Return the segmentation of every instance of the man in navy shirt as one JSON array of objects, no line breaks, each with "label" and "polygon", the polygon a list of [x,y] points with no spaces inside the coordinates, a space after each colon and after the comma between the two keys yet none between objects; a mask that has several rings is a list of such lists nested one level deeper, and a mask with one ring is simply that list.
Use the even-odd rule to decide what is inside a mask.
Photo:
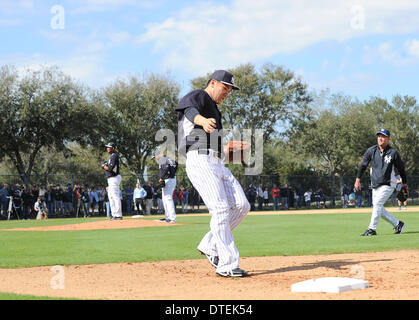
[{"label": "man in navy shirt", "polygon": [[240,184],[223,162],[225,152],[222,140],[222,117],[217,105],[221,104],[233,90],[239,90],[234,83],[234,77],[230,72],[223,70],[217,70],[211,76],[204,90],[194,90],[183,97],[176,108],[178,115],[178,142],[179,153],[186,153],[186,170],[189,180],[202,198],[211,215],[210,230],[203,238],[198,246],[198,250],[207,257],[212,266],[216,267],[216,274],[226,277],[243,277],[249,275],[239,267],[239,252],[235,244],[232,232],[244,218],[250,209],[250,205]]},{"label": "man in navy shirt", "polygon": [[390,133],[387,129],[382,129],[377,132],[377,144],[367,149],[363,157],[363,159],[358,171],[355,183],[355,189],[360,191],[361,187],[360,178],[371,162],[371,179],[373,203],[373,210],[369,227],[361,236],[372,236],[377,234],[376,231],[380,217],[382,217],[391,224],[393,225],[396,234],[401,234],[405,226],[404,222],[397,219],[384,208],[384,205],[394,191],[396,186],[396,177],[394,167],[398,170],[403,183],[407,188],[405,166],[398,151],[389,146]]}]

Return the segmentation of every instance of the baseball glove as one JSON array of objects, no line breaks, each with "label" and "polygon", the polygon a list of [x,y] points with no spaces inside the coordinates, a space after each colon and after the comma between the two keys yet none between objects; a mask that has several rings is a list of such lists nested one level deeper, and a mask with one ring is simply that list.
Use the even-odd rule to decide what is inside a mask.
[{"label": "baseball glove", "polygon": [[401,203],[402,201],[402,203],[406,201],[408,197],[408,194],[405,188],[403,188],[398,192],[397,197],[397,198]]},{"label": "baseball glove", "polygon": [[229,141],[227,145],[226,146],[226,152],[224,153],[228,154],[228,159],[226,160],[230,163],[242,163],[243,165],[246,155],[246,153],[251,145],[248,142],[244,141]]},{"label": "baseball glove", "polygon": [[165,186],[165,181],[161,179],[160,179],[157,185],[155,186],[158,188],[164,188]]}]

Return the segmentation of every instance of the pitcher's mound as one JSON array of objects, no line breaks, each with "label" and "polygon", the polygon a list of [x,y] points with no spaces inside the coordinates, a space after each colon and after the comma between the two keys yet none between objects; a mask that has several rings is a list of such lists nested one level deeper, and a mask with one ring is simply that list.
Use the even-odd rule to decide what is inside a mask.
[{"label": "pitcher's mound", "polygon": [[64,225],[55,226],[33,227],[26,228],[4,229],[4,231],[54,231],[77,230],[89,230],[112,229],[137,228],[148,227],[165,227],[179,225],[178,223],[166,223],[161,221],[147,220],[127,218],[123,220],[116,220],[112,221],[108,220],[81,223]]}]

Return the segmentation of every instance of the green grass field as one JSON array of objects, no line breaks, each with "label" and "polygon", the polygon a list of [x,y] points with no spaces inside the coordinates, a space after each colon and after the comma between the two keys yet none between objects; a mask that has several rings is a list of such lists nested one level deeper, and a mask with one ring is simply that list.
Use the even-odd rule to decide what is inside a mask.
[{"label": "green grass field", "polygon": [[[91,264],[190,259],[204,259],[197,252],[196,247],[202,237],[209,229],[210,216],[183,216],[179,213],[177,221],[183,225],[168,227],[80,231],[50,231],[46,232],[32,231],[0,231],[0,268],[14,268],[55,265]],[[419,209],[414,212],[399,212],[391,210],[395,216],[406,223],[406,227],[402,235],[395,235],[392,226],[382,219],[377,229],[378,237],[361,237],[360,234],[367,228],[371,215],[369,209],[362,213],[316,214],[258,215],[249,215],[234,232],[235,240],[242,257],[257,256],[329,254],[340,253],[379,251],[409,249],[419,249]],[[4,229],[87,222],[99,219],[52,219],[45,221],[0,221],[0,229]],[[151,219],[157,219],[154,215]]]}]

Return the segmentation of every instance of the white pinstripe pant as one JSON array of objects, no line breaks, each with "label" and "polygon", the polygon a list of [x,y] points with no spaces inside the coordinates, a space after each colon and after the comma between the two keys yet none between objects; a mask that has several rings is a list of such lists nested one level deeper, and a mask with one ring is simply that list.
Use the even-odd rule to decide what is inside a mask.
[{"label": "white pinstripe pant", "polygon": [[370,224],[368,228],[375,230],[377,229],[378,223],[381,217],[387,221],[395,227],[398,225],[399,221],[390,213],[383,206],[393,193],[395,188],[387,185],[383,185],[379,187],[372,190],[373,194],[372,193],[373,199],[373,211],[371,217]]},{"label": "white pinstripe pant", "polygon": [[220,159],[207,155],[200,154],[195,150],[187,153],[186,170],[188,177],[199,194],[207,207],[211,216],[210,230],[203,238],[198,246],[198,250],[207,254],[219,256],[219,260],[217,271],[220,272],[228,271],[239,267],[239,253],[234,241],[232,230],[237,227],[247,214],[250,209],[249,203],[240,184]]},{"label": "white pinstripe pant", "polygon": [[176,177],[168,179],[165,179],[165,186],[162,190],[162,198],[165,214],[165,218],[168,220],[172,221],[176,221],[176,213],[173,198],[173,194],[174,190],[176,187]]}]

